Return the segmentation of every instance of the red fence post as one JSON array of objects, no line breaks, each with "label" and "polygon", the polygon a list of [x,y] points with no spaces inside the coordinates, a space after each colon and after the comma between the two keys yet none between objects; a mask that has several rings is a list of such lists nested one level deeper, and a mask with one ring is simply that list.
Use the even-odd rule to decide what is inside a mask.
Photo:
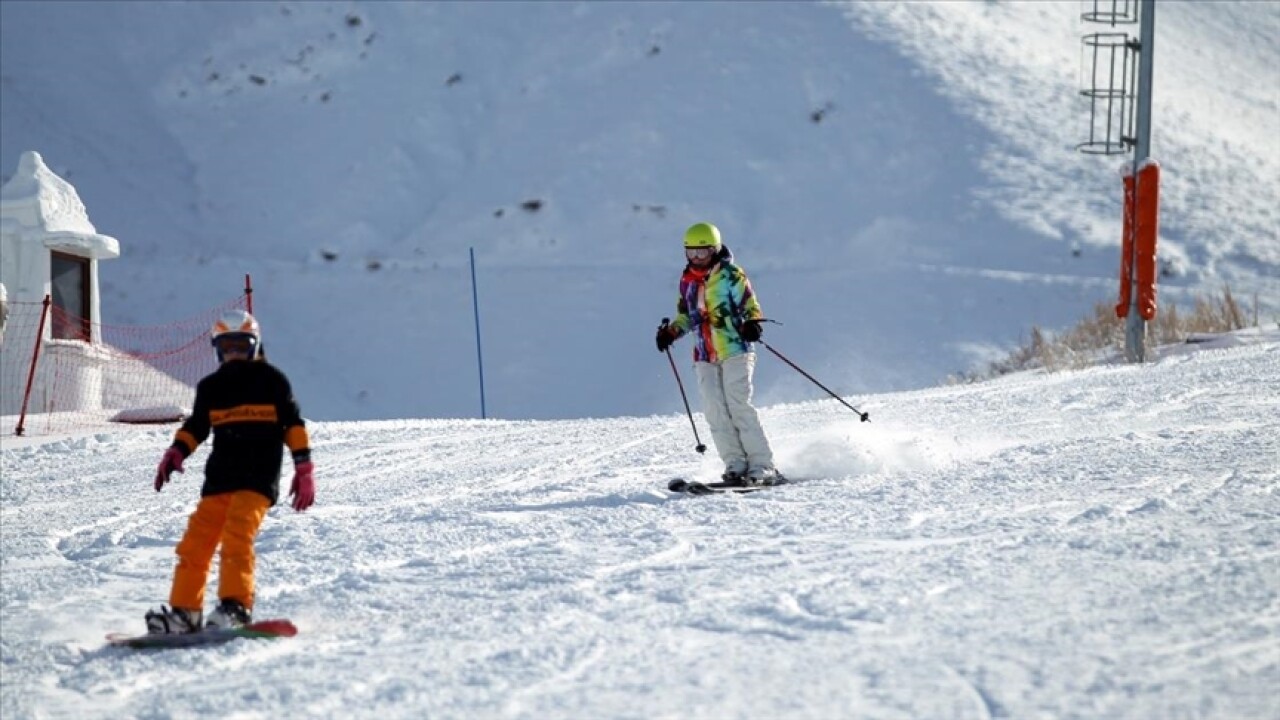
[{"label": "red fence post", "polygon": [[22,437],[25,427],[25,417],[33,385],[33,381],[43,337],[43,332],[51,303],[51,296],[47,294],[43,301],[42,311],[34,346],[17,427],[14,434]]}]

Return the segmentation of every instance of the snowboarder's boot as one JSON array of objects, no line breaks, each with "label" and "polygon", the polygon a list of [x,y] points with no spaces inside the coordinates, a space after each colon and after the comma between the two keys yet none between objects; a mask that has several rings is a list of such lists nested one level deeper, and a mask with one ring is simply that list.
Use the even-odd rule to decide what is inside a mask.
[{"label": "snowboarder's boot", "polygon": [[160,609],[148,611],[145,616],[146,625],[148,634],[163,634],[172,635],[199,632],[203,627],[203,612],[199,610],[187,610],[179,608],[171,608],[161,605]]},{"label": "snowboarder's boot", "polygon": [[221,599],[219,606],[210,614],[205,626],[209,628],[228,629],[242,627],[251,623],[251,611],[243,606],[240,602],[230,598]]}]

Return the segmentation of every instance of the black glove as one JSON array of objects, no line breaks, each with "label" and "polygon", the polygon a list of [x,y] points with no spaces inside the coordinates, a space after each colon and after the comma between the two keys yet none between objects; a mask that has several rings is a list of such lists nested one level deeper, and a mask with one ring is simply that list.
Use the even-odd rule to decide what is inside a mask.
[{"label": "black glove", "polygon": [[762,336],[762,327],[760,322],[756,320],[747,320],[741,326],[739,332],[740,337],[746,342],[756,342],[760,340]]},{"label": "black glove", "polygon": [[659,326],[656,337],[656,344],[659,352],[666,352],[678,337],[678,331],[670,325]]}]

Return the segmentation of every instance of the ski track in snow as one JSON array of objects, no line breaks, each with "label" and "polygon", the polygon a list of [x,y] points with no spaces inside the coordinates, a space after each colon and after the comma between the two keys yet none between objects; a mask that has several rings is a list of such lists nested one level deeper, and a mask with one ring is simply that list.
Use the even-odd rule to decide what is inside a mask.
[{"label": "ski track in snow", "polygon": [[1105,717],[1272,717],[1280,673],[1280,503],[1280,337],[1271,332],[1240,348],[1169,357],[1148,367],[1103,367],[1056,375],[1024,374],[980,384],[863,398],[874,421],[865,425],[833,401],[768,407],[763,417],[792,486],[751,494],[692,498],[664,491],[669,477],[714,478],[717,462],[695,455],[686,417],[678,416],[544,422],[417,420],[313,424],[320,503],[304,515],[273,507],[259,537],[258,616],[294,618],[302,634],[284,642],[244,641],[199,650],[140,652],[103,647],[105,633],[140,628],[143,610],[166,599],[175,545],[194,503],[207,447],[158,495],[150,477],[171,430],[122,430],[20,445],[2,450],[3,717],[341,716],[498,718]]}]

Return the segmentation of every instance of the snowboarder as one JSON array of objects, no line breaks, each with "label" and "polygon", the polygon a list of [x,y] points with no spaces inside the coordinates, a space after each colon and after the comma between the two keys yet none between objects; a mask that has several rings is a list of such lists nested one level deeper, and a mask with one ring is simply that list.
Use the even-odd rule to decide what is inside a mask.
[{"label": "snowboarder", "polygon": [[[308,433],[286,376],[260,357],[261,335],[258,322],[243,309],[226,312],[212,327],[212,342],[220,367],[198,383],[192,414],[178,431],[160,463],[153,484],[158,493],[175,472],[183,472],[183,462],[212,431],[215,443],[206,465],[201,498],[175,551],[178,557],[168,604],[145,614],[148,634],[175,634],[197,632],[205,627],[229,628],[250,624],[254,597],[255,537],[269,507],[277,501],[284,444],[291,452],[295,470],[290,493],[294,510],[302,513],[314,500],[313,465],[310,456]],[[213,553],[221,545],[218,605],[203,623],[204,593]]]},{"label": "snowboarder", "polygon": [[679,283],[676,320],[660,327],[656,339],[659,352],[666,352],[675,340],[687,333],[694,334],[694,365],[705,415],[716,447],[725,468],[722,478],[725,482],[742,482],[749,485],[772,485],[779,479],[771,448],[751,401],[753,390],[752,379],[756,357],[751,343],[761,339],[763,314],[746,273],[736,264],[728,247],[722,243],[719,229],[711,223],[697,223],[688,228],[683,238],[687,263]]}]

